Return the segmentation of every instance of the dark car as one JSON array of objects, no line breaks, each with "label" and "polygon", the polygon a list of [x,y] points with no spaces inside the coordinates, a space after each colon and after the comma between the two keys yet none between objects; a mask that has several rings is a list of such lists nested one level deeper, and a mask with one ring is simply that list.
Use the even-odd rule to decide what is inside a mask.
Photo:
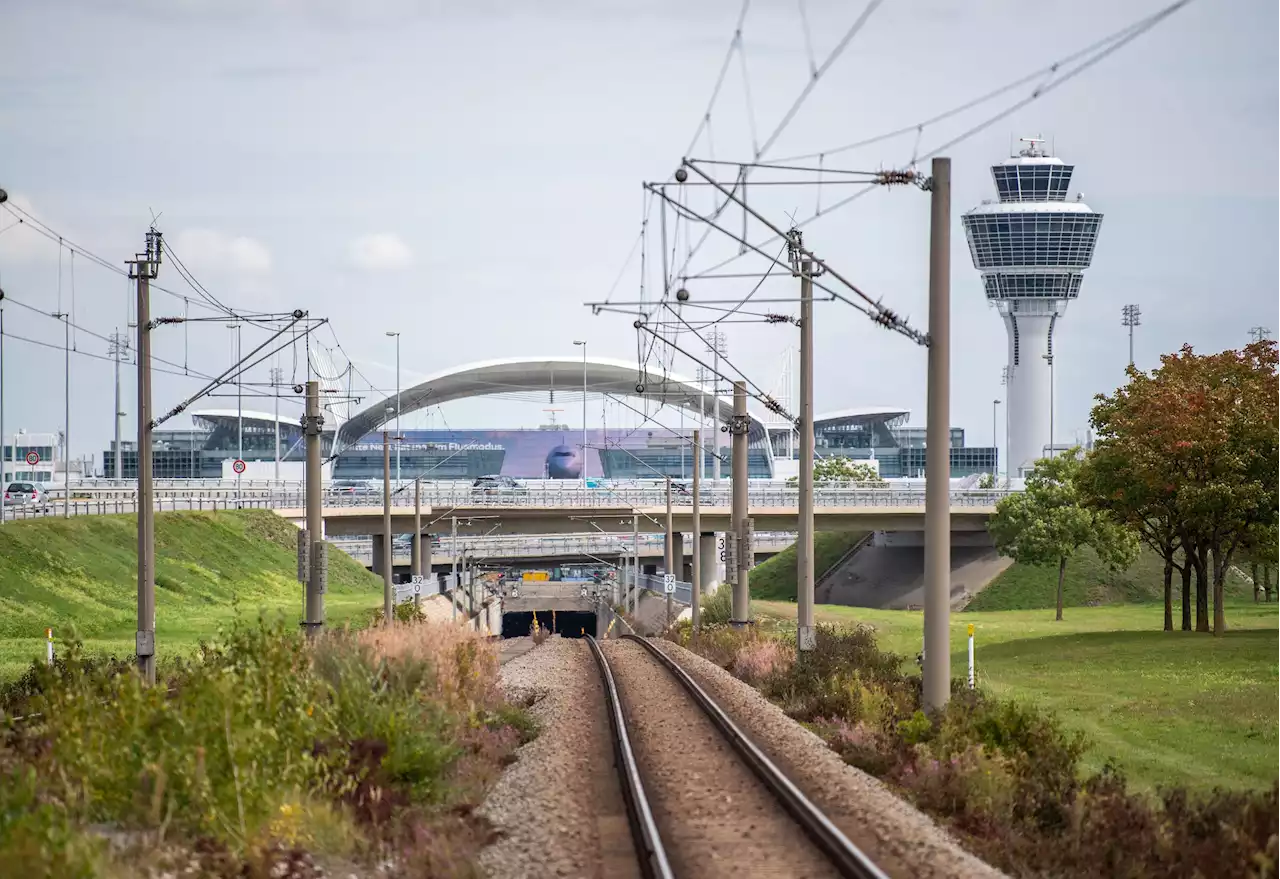
[{"label": "dark car", "polygon": [[472,493],[482,495],[495,495],[521,493],[526,493],[527,489],[512,477],[499,475],[477,477],[472,487]]}]

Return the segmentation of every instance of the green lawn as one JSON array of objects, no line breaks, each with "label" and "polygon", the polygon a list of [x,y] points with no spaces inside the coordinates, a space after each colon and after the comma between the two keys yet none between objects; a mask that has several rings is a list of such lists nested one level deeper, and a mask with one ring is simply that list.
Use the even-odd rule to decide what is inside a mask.
[{"label": "green lawn", "polygon": [[[89,649],[124,656],[132,655],[136,625],[136,518],[123,516],[48,517],[0,526],[0,681],[18,676],[31,659],[44,656],[44,629],[52,625],[57,642],[78,633]],[[254,615],[263,610],[301,617],[303,588],[296,580],[296,528],[269,511],[249,511],[210,513],[163,513],[156,515],[156,610],[158,658],[192,650],[201,638],[208,638],[238,615]],[[344,553],[332,549],[329,556],[329,588],[326,598],[327,618],[334,623],[363,618],[381,602],[381,581]]]},{"label": "green lawn", "polygon": [[[965,612],[951,615],[952,673],[962,677],[967,670],[966,628],[974,624],[978,684],[1001,696],[1031,701],[1055,711],[1069,727],[1086,732],[1091,742],[1084,766],[1096,770],[1111,756],[1141,789],[1179,783],[1203,790],[1217,785],[1236,788],[1269,786],[1277,779],[1277,691],[1277,608],[1236,599],[1227,608],[1228,631],[1222,639],[1206,634],[1161,631],[1162,611],[1158,603],[1068,608],[1063,622],[1054,622],[1052,610]],[[862,622],[876,627],[882,646],[913,659],[920,649],[923,615],[919,612],[820,606],[816,621],[843,625]],[[795,606],[789,602],[754,602],[757,613],[794,618]]]},{"label": "green lawn", "polygon": [[[750,575],[750,587],[752,598],[767,600],[794,600],[796,595],[797,561],[795,545],[794,544],[752,569]],[[834,565],[859,541],[865,537],[866,531],[846,532],[819,532],[814,534],[814,560],[815,580],[821,578],[826,571]]]}]

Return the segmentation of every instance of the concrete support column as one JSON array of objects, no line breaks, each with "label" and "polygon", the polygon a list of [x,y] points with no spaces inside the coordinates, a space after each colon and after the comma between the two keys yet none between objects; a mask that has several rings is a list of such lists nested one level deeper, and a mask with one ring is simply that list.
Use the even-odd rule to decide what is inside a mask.
[{"label": "concrete support column", "polygon": [[698,536],[701,560],[700,571],[700,584],[701,592],[704,597],[714,593],[719,583],[719,572],[717,537],[716,533],[703,533]]},{"label": "concrete support column", "polygon": [[645,564],[641,566],[643,574],[648,575],[656,575],[658,572],[658,565],[654,564]]},{"label": "concrete support column", "polygon": [[374,534],[372,537],[372,569],[374,573],[381,576],[384,573],[383,568],[386,536],[379,534]]},{"label": "concrete support column", "polygon": [[671,535],[672,555],[672,566],[670,572],[676,574],[678,580],[683,578],[684,562],[685,552],[684,554],[683,533],[678,531],[673,531]]}]

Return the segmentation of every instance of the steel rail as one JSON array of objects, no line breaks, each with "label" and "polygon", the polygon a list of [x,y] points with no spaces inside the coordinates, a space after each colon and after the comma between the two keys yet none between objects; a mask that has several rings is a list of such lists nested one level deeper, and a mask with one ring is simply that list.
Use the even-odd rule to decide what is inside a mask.
[{"label": "steel rail", "polygon": [[639,643],[675,677],[761,781],[779,801],[815,844],[826,854],[841,876],[851,879],[889,879],[887,875],[840,830],[749,738],[681,666],[648,640],[634,635],[622,635],[624,639]]},{"label": "steel rail", "polygon": [[596,639],[590,636],[585,636],[600,670],[605,692],[608,712],[621,784],[631,827],[633,841],[639,857],[642,872],[647,879],[675,879],[654,818],[650,808],[628,733],[620,699],[610,667]]}]

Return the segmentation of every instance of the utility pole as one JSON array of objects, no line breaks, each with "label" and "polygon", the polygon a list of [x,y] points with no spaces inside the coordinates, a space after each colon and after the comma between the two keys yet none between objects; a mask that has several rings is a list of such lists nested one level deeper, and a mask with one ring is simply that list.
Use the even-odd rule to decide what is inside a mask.
[{"label": "utility pole", "polygon": [[452,620],[456,622],[457,612],[457,593],[460,587],[457,542],[457,515],[451,517],[451,536],[450,551],[452,571],[452,582],[453,588],[451,592]]},{"label": "utility pole", "polygon": [[[666,515],[665,526],[666,530],[665,543],[664,575],[674,576],[676,563],[673,528],[672,489],[672,483],[671,476],[666,476],[665,483]],[[673,594],[664,590],[666,602],[666,612],[667,626],[671,624],[673,605]]]},{"label": "utility pole", "polygon": [[[7,469],[10,454],[8,442],[4,432],[4,355],[3,307],[0,305],[0,483],[0,493],[6,488],[9,480]],[[5,522],[5,512],[2,498],[0,498],[0,526]],[[3,290],[0,290],[0,302],[4,298]],[[16,459],[16,447],[12,453]],[[0,195],[4,194],[4,190],[0,189]]]},{"label": "utility pole", "polygon": [[[798,266],[801,283],[800,322],[800,409],[799,441],[800,445],[799,474],[799,512],[797,550],[797,648],[801,655],[815,649],[814,608],[815,597],[813,480],[814,456],[813,399],[813,327],[812,262],[808,259],[798,259]],[[800,255],[801,232],[792,230],[792,265]]]},{"label": "utility pole", "polygon": [[137,352],[138,485],[137,510],[138,533],[137,626],[135,650],[138,668],[145,684],[155,684],[155,602],[154,561],[154,516],[152,482],[151,357],[149,281],[157,277],[162,255],[162,234],[153,228],[146,234],[146,252],[128,263],[130,277],[137,280],[136,318],[138,331]]},{"label": "utility pole", "polygon": [[[719,394],[720,386],[719,359],[725,348],[725,338],[721,330],[713,328],[708,337],[708,342],[713,356],[712,385],[712,416],[715,421],[719,421]],[[718,489],[722,477],[721,472],[721,463],[719,455],[715,455],[712,462],[713,472],[713,479]]]},{"label": "utility pole", "polygon": [[701,542],[700,495],[702,474],[701,460],[701,429],[694,428],[693,436],[695,464],[692,483],[692,568],[691,601],[692,629],[695,634],[700,633],[700,610],[701,598],[700,591],[702,558],[700,550]]},{"label": "utility pole", "polygon": [[1140,307],[1136,304],[1127,304],[1122,307],[1122,326],[1128,327],[1129,345],[1129,366],[1134,366],[1134,328],[1140,325]]},{"label": "utility pole", "polygon": [[998,477],[998,466],[999,452],[997,426],[997,415],[998,407],[1002,401],[998,398],[993,400],[993,446],[995,449],[995,454],[992,465],[992,473],[993,481]]},{"label": "utility pole", "polygon": [[[243,413],[242,404],[243,376],[238,376],[236,380],[237,386],[237,425],[238,443],[237,460],[243,461],[244,457],[243,448]],[[241,362],[240,323],[227,323],[225,327],[236,332],[236,340],[234,361],[237,365]],[[236,493],[237,509],[241,508],[242,504],[241,491],[241,474],[236,472]]]},{"label": "utility pole", "polygon": [[929,344],[927,360],[926,490],[924,588],[925,596],[924,629],[923,697],[926,710],[940,710],[949,701],[950,675],[949,620],[950,608],[950,446],[949,415],[950,375],[950,233],[951,158],[939,157],[932,160],[929,278]]},{"label": "utility pole", "polygon": [[584,489],[587,483],[587,362],[587,340],[574,340],[573,345],[582,347],[583,356],[582,365],[582,392],[583,396],[582,413],[582,445],[581,478]]},{"label": "utility pole", "polygon": [[274,438],[274,478],[277,483],[280,479],[280,463],[281,457],[279,415],[279,401],[280,397],[279,390],[280,386],[283,381],[283,370],[277,366],[270,369],[270,377],[273,388],[274,398],[275,433]]},{"label": "utility pole", "polygon": [[305,607],[305,626],[308,637],[315,637],[323,628],[325,617],[324,597],[327,590],[327,546],[323,535],[321,439],[324,420],[320,400],[319,382],[313,380],[305,383],[305,413],[302,423],[306,446],[305,483],[306,507],[306,530],[304,534],[307,565],[307,583]]},{"label": "utility pole", "polygon": [[732,563],[737,567],[736,579],[733,584],[731,626],[740,627],[748,624],[750,615],[749,596],[749,571],[752,559],[749,546],[748,491],[748,440],[749,420],[746,402],[746,386],[744,381],[735,381],[733,387],[733,401],[734,413],[729,427],[732,445],[731,471],[732,477],[732,518],[731,527],[735,535],[736,552]]},{"label": "utility pole", "polygon": [[396,483],[399,488],[401,476],[401,452],[400,447],[402,442],[400,419],[401,409],[400,364],[400,333],[396,331],[387,331],[386,336],[395,338],[396,350],[396,379],[395,432],[397,441],[396,460]]},{"label": "utility pole", "polygon": [[634,614],[638,608],[638,592],[640,580],[640,549],[638,531],[638,521],[639,515],[633,511],[632,523],[633,527],[633,581],[630,593],[630,611]]},{"label": "utility pole", "polygon": [[119,333],[117,329],[109,338],[109,355],[113,357],[114,371],[114,479],[119,480],[123,479],[121,443],[121,421],[125,413],[122,408],[120,390],[120,364],[121,356],[127,354],[128,346],[126,337]]},{"label": "utility pole", "polygon": [[55,312],[50,316],[64,321],[64,430],[63,434],[62,463],[64,471],[64,518],[69,518],[70,512],[70,488],[71,484],[70,455],[70,383],[69,358],[70,348],[69,325],[69,314],[64,312]]},{"label": "utility pole", "polygon": [[383,501],[383,538],[382,557],[384,596],[384,626],[389,627],[393,624],[393,601],[392,572],[393,560],[393,540],[391,520],[390,433],[384,430],[382,435],[384,448],[383,461],[384,468],[383,479],[384,496]]},{"label": "utility pole", "polygon": [[[414,530],[411,542],[411,573],[415,576],[424,576],[424,570],[422,546],[421,505],[421,476],[415,478],[414,493]],[[430,553],[430,547],[428,542],[427,552]],[[425,567],[430,568],[428,563]]]}]

